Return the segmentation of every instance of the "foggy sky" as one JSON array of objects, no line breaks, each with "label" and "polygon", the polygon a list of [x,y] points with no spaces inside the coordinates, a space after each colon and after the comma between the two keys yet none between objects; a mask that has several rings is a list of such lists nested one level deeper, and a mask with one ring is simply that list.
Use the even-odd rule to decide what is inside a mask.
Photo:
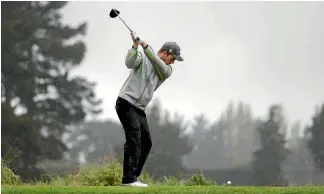
[{"label": "foggy sky", "polygon": [[324,99],[324,75],[324,27],[323,23],[324,13],[324,2],[189,2],[159,2],[69,2],[64,11],[64,22],[75,25],[83,21],[88,21],[88,29],[85,41],[87,48],[86,56],[81,65],[74,73],[83,75],[98,83],[96,90],[98,95],[104,100],[104,112],[101,118],[109,118],[118,119],[114,107],[119,90],[130,72],[124,64],[125,56],[132,43],[128,30],[119,19],[109,19],[109,12],[113,7],[121,11],[121,16],[137,34],[157,51],[165,41],[175,41],[181,46],[184,62],[174,64],[174,73],[155,93],[154,99],[159,98],[164,108],[184,114],[190,120],[195,114],[204,113],[213,121],[220,115],[230,100],[235,101],[242,100],[250,104],[255,116],[265,116],[268,106],[272,103],[282,103],[289,123],[299,119],[304,123],[309,121],[315,110],[316,105],[323,103]]}]

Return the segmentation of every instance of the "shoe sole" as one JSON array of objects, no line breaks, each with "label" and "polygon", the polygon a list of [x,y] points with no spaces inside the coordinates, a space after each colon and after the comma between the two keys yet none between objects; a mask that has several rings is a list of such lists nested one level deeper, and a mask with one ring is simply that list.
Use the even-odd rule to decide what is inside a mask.
[{"label": "shoe sole", "polygon": [[123,184],[120,186],[131,187],[148,187],[148,185],[133,185],[127,184]]}]

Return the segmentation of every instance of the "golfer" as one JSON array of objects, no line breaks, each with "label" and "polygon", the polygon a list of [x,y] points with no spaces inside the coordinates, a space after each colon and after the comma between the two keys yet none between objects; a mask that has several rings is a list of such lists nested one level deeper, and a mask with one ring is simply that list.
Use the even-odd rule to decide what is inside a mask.
[{"label": "golfer", "polygon": [[[122,185],[126,186],[145,187],[149,185],[140,182],[138,178],[149,155],[152,145],[150,132],[146,116],[145,109],[152,99],[154,92],[172,73],[172,69],[171,64],[173,64],[175,60],[179,61],[183,61],[183,59],[180,55],[180,48],[178,44],[174,42],[165,42],[160,50],[156,54],[154,51],[147,43],[141,40],[132,31],[131,35],[133,42],[132,48],[129,49],[125,61],[126,67],[130,69],[130,73],[127,79],[121,89],[115,105],[117,114],[124,129],[126,140],[124,147],[123,174],[122,181]],[[139,45],[142,46],[144,53],[138,50]]]}]

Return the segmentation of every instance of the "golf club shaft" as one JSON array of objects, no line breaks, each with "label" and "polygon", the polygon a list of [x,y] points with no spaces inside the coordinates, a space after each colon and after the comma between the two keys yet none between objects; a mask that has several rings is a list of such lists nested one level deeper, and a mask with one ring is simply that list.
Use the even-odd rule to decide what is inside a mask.
[{"label": "golf club shaft", "polygon": [[129,30],[131,33],[132,31],[128,26],[119,15],[115,10],[114,11],[116,14],[125,25]]}]

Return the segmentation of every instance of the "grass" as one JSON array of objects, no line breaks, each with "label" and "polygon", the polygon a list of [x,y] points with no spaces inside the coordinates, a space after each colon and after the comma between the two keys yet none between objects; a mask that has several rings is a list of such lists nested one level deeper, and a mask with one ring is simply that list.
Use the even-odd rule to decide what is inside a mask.
[{"label": "grass", "polygon": [[238,187],[216,186],[154,186],[146,188],[127,188],[118,186],[100,187],[64,187],[42,186],[2,186],[2,194],[102,194],[106,193],[113,194],[175,194],[197,194],[201,193],[206,194],[324,194],[324,187]]},{"label": "grass", "polygon": [[1,184],[14,185],[20,184],[20,177],[13,172],[8,166],[8,164],[5,160],[1,160]]},{"label": "grass", "polygon": [[106,193],[113,194],[197,194],[201,193],[206,194],[324,194],[324,187],[249,187],[227,186],[216,186],[214,182],[205,178],[203,174],[196,174],[186,178],[182,176],[172,177],[165,177],[161,180],[154,181],[145,171],[140,178],[143,182],[153,185],[147,188],[136,188],[120,187],[121,179],[121,165],[117,162],[111,161],[98,165],[93,165],[82,167],[75,173],[60,177],[52,177],[51,181],[41,181],[22,184],[19,176],[14,174],[12,170],[8,168],[5,162],[2,162],[2,168],[1,181],[2,185],[1,189],[1,193],[6,194],[102,194]]}]

